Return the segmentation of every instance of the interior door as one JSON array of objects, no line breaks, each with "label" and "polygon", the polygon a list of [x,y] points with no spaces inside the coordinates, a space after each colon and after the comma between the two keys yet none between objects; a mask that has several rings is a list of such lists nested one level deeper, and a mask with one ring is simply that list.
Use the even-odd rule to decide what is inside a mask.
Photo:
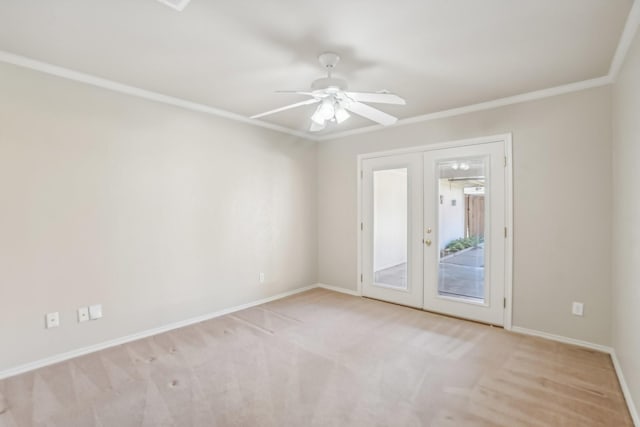
[{"label": "interior door", "polygon": [[424,309],[497,325],[504,325],[505,253],[506,246],[505,231],[505,154],[503,141],[424,152]]},{"label": "interior door", "polygon": [[422,242],[423,196],[422,153],[414,153],[367,159],[362,162],[362,222],[361,226],[363,235],[362,292],[365,296],[414,307],[423,307],[423,253]]}]

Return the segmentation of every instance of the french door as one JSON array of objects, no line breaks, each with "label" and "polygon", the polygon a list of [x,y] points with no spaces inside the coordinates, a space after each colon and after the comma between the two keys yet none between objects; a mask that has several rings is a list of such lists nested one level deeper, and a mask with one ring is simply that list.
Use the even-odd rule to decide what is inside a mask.
[{"label": "french door", "polygon": [[505,268],[506,241],[505,236],[506,215],[505,196],[505,142],[500,141],[364,159],[362,163],[362,292],[364,296],[497,325],[504,324]]},{"label": "french door", "polygon": [[407,154],[366,160],[363,164],[363,216],[362,231],[367,230],[363,235],[363,246],[365,253],[363,260],[363,283],[368,285],[363,287],[363,295],[370,297],[413,307],[423,307],[423,257],[421,229],[423,209],[423,160],[420,154]]}]

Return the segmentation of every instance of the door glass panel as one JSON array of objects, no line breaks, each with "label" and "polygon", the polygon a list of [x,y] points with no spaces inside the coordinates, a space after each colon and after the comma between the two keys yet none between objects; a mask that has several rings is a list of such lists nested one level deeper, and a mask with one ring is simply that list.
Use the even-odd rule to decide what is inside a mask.
[{"label": "door glass panel", "polygon": [[401,289],[408,289],[407,265],[408,255],[408,201],[407,197],[408,183],[407,167],[398,169],[378,170],[373,172],[373,270],[374,284]]},{"label": "door glass panel", "polygon": [[438,229],[439,258],[438,267],[438,295],[457,298],[480,303],[485,302],[485,195],[487,184],[485,169],[485,159],[481,157],[442,160],[437,163],[436,171],[438,180]]}]

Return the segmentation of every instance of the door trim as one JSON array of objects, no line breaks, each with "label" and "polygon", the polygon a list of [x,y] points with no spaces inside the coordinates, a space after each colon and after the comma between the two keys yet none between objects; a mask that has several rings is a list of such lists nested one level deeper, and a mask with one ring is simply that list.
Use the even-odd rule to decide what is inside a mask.
[{"label": "door trim", "polygon": [[429,151],[446,148],[452,148],[496,142],[503,142],[505,149],[505,220],[506,226],[505,259],[505,288],[504,293],[506,305],[504,313],[504,330],[511,330],[513,314],[512,304],[513,296],[513,178],[512,151],[512,133],[448,141],[399,149],[360,154],[357,157],[357,220],[356,229],[358,234],[357,243],[357,294],[362,296],[363,254],[363,233],[361,229],[363,209],[362,205],[363,201],[362,180],[363,172],[362,164],[363,160],[394,155]]}]

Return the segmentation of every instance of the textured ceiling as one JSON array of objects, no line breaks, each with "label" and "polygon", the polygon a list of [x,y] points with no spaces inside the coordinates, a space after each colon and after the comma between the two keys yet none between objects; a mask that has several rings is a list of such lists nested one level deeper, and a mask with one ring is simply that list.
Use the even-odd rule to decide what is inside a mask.
[{"label": "textured ceiling", "polygon": [[[367,91],[390,90],[407,99],[407,106],[379,106],[385,111],[402,119],[606,75],[632,3],[628,0],[546,0],[524,1],[502,0],[424,0],[392,2],[385,0],[322,1],[294,0],[230,1],[194,0],[180,13],[154,0],[3,0],[0,4],[0,50],[247,116],[305,99],[296,95],[274,94],[278,89],[306,89],[314,79],[325,74],[315,59],[324,50],[337,51],[343,57],[336,74],[347,79],[352,90]],[[313,105],[263,118],[267,121],[296,130],[306,130]],[[371,125],[370,121],[354,117],[335,129],[344,130]]]}]

